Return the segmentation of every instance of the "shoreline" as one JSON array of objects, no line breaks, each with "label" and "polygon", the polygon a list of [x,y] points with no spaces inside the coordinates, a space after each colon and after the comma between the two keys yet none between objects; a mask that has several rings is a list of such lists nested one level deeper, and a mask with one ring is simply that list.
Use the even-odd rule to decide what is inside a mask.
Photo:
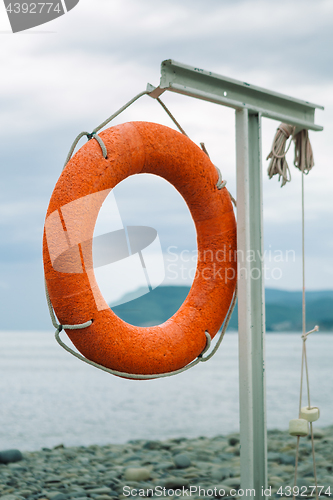
[{"label": "shoreline", "polygon": [[[22,460],[6,464],[0,463],[0,500],[91,500],[123,499],[146,495],[160,497],[225,498],[240,498],[247,495],[240,490],[240,457],[239,434],[231,434],[226,436],[169,439],[161,441],[133,440],[123,444],[96,445],[72,447],[65,447],[61,445],[32,452],[22,452]],[[288,497],[288,487],[293,486],[294,479],[296,438],[289,435],[287,431],[268,430],[268,490],[266,495],[276,498]],[[333,425],[323,428],[314,428],[318,484],[324,487],[320,495],[326,498],[333,497]],[[315,497],[311,440],[307,437],[300,440],[300,448],[297,484],[303,497]]]}]

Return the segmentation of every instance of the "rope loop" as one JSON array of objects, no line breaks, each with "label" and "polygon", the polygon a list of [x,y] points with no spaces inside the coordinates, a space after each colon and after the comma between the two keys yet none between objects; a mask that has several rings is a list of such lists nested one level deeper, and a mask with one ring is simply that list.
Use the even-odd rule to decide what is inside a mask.
[{"label": "rope loop", "polygon": [[215,167],[218,173],[218,180],[216,186],[218,190],[220,190],[226,186],[227,182],[225,179],[223,182],[222,177],[222,175],[220,170],[216,165]]},{"label": "rope loop", "polygon": [[270,179],[275,175],[279,175],[279,181],[282,177],[281,187],[283,187],[286,183],[291,181],[291,175],[289,167],[285,157],[290,147],[292,140],[292,136],[288,146],[286,149],[286,142],[290,135],[292,135],[295,128],[287,124],[281,123],[277,129],[273,142],[271,150],[269,154],[266,159],[267,160],[271,158],[271,161],[268,168],[268,175]]},{"label": "rope loop", "polygon": [[104,158],[107,159],[107,150],[105,145],[101,138],[100,138],[96,132],[92,132],[92,138],[96,139],[102,151],[103,155]]},{"label": "rope loop", "polygon": [[314,165],[314,160],[312,148],[311,144],[309,139],[308,130],[303,129],[294,137],[295,145],[295,150],[294,165],[303,173],[307,175]]},{"label": "rope loop", "polygon": [[45,292],[50,315],[53,324],[56,329],[55,332],[55,338],[59,345],[75,357],[86,363],[110,374],[126,378],[139,380],[163,378],[178,374],[186,371],[200,362],[207,362],[217,351],[222,342],[233,311],[235,307],[237,298],[237,284],[234,294],[232,302],[225,320],[218,340],[212,351],[205,357],[202,356],[207,352],[211,345],[211,337],[208,331],[205,331],[206,341],[206,346],[200,355],[193,361],[184,367],[180,369],[171,372],[156,374],[150,374],[146,375],[142,374],[132,374],[110,369],[86,358],[69,347],[60,339],[60,332],[64,329],[82,329],[86,328],[92,324],[94,320],[90,320],[82,324],[74,325],[62,325],[57,323],[55,317],[48,291],[47,286],[45,281]]},{"label": "rope loop", "polygon": [[319,331],[319,327],[317,324],[312,330],[304,334],[304,332],[301,336],[301,338],[304,340],[302,341],[306,341],[309,334],[314,333],[314,332]]},{"label": "rope loop", "polygon": [[[217,189],[220,190],[226,186],[227,182],[226,179],[224,182],[222,179],[222,175],[220,169],[215,165],[214,165],[217,171],[218,175],[218,180],[216,184]],[[210,158],[209,154],[203,141],[202,143],[201,141],[200,145],[203,152]]]},{"label": "rope loop", "polygon": [[94,138],[98,143],[102,151],[103,156],[106,160],[107,156],[107,150],[102,139],[98,136],[97,132],[94,131],[91,133],[84,131],[79,134],[78,135],[73,142],[65,161],[63,168],[64,169],[71,158],[76,147],[80,139],[84,136],[88,137],[88,141]]},{"label": "rope loop", "polygon": [[203,355],[207,352],[210,347],[211,343],[211,337],[207,330],[206,332],[205,330],[206,339],[207,339],[205,348],[204,349],[199,355],[198,358],[201,362],[205,361],[205,358],[204,360]]},{"label": "rope loop", "polygon": [[[165,373],[155,374],[133,374],[110,369],[86,358],[73,350],[64,343],[60,338],[60,332],[62,328],[67,329],[75,329],[84,328],[92,324],[92,320],[80,325],[57,325],[55,333],[55,338],[59,345],[75,357],[86,363],[110,374],[130,379],[141,380],[163,378],[179,374],[191,368],[199,363],[208,361],[217,351],[222,341],[237,300],[237,285],[236,287],[232,302],[231,304],[221,332],[218,340],[212,351],[205,358],[203,356],[211,346],[211,337],[208,331],[205,331],[206,340],[206,346],[200,355],[193,361],[184,367],[174,371]],[[49,309],[51,317],[54,316],[53,309]]]},{"label": "rope loop", "polygon": [[[96,139],[100,146],[105,160],[107,157],[107,150],[102,140],[97,133],[100,130],[126,109],[138,99],[144,95],[149,95],[150,90],[146,90],[138,94],[98,126],[90,133],[85,131],[80,133],[76,138],[73,143],[67,156],[63,169],[64,169],[68,162],[71,158],[74,151],[79,141],[84,135],[89,139],[87,140]],[[156,99],[173,121],[182,134],[188,137],[186,133],[164,103],[162,102],[160,98],[156,98]]]},{"label": "rope loop", "polygon": [[284,123],[281,123],[278,128],[278,130],[281,130],[282,132],[286,137],[287,140],[289,137],[289,136],[293,135],[296,127],[294,126],[289,125]]},{"label": "rope loop", "polygon": [[133,374],[110,369],[104,366],[94,362],[84,357],[67,346],[60,338],[60,332],[58,327],[55,332],[55,337],[60,346],[77,358],[84,362],[110,374],[130,379],[141,380],[153,379],[162,378],[178,374],[183,372],[196,365],[201,361],[206,361],[206,359],[201,359],[200,356],[207,351],[210,345],[211,341],[211,337],[207,331],[205,333],[207,340],[206,346],[203,351],[194,361],[182,368],[171,372],[156,374]]}]

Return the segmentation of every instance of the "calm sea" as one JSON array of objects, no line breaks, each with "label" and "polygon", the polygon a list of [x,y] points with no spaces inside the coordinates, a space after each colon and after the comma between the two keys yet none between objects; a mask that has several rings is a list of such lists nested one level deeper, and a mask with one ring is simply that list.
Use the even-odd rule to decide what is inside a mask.
[{"label": "calm sea", "polygon": [[[180,375],[164,379],[147,381],[130,381],[109,375],[83,363],[61,349],[50,332],[0,332],[0,449],[18,448],[22,450],[36,450],[42,447],[52,447],[61,443],[67,446],[126,442],[131,439],[160,439],[183,436],[188,437],[211,436],[238,431],[239,427],[237,334],[228,332],[216,357]],[[299,393],[302,343],[300,334],[283,334],[267,334],[266,348],[267,404],[268,428],[287,429],[290,418],[297,418]],[[307,347],[312,404],[320,407],[322,414],[317,426],[333,425],[333,335],[316,333],[308,338]]]}]

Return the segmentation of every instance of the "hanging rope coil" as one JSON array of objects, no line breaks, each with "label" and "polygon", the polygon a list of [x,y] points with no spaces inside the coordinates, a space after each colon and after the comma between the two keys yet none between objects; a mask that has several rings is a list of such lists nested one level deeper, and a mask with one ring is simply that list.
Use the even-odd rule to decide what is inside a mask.
[{"label": "hanging rope coil", "polygon": [[[271,159],[268,168],[268,175],[270,179],[275,175],[279,175],[279,182],[282,178],[281,185],[282,188],[286,183],[291,181],[291,173],[286,159],[286,155],[293,141],[295,142],[294,165],[306,174],[311,170],[314,164],[313,152],[309,138],[308,131],[304,129],[295,134],[296,127],[285,123],[281,123],[278,128],[274,137],[272,147],[270,152],[266,159]],[[290,142],[286,148],[286,145],[290,136]]]},{"label": "hanging rope coil", "polygon": [[268,168],[268,174],[270,179],[275,175],[279,175],[279,182],[282,177],[281,188],[288,182],[290,182],[291,178],[290,170],[287,162],[285,156],[290,147],[292,139],[291,139],[286,150],[286,143],[288,139],[294,132],[294,127],[286,124],[281,123],[278,128],[274,137],[271,151],[266,159],[272,158]]},{"label": "hanging rope coil", "polygon": [[308,174],[311,169],[312,169],[314,165],[314,161],[313,152],[308,133],[308,130],[303,129],[294,137],[295,145],[295,150],[294,165],[301,170],[302,173]]}]

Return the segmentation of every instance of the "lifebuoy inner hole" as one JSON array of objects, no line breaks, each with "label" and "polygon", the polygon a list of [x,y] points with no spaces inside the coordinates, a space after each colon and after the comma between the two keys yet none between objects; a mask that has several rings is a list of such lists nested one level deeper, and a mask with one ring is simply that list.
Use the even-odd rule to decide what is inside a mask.
[{"label": "lifebuoy inner hole", "polygon": [[93,245],[94,274],[99,287],[103,296],[114,312],[123,320],[136,326],[153,326],[164,322],[176,312],[187,297],[195,275],[197,259],[196,229],[189,210],[184,200],[175,187],[161,177],[151,174],[139,174],[127,178],[120,183],[109,193],[100,210],[95,227]]}]

